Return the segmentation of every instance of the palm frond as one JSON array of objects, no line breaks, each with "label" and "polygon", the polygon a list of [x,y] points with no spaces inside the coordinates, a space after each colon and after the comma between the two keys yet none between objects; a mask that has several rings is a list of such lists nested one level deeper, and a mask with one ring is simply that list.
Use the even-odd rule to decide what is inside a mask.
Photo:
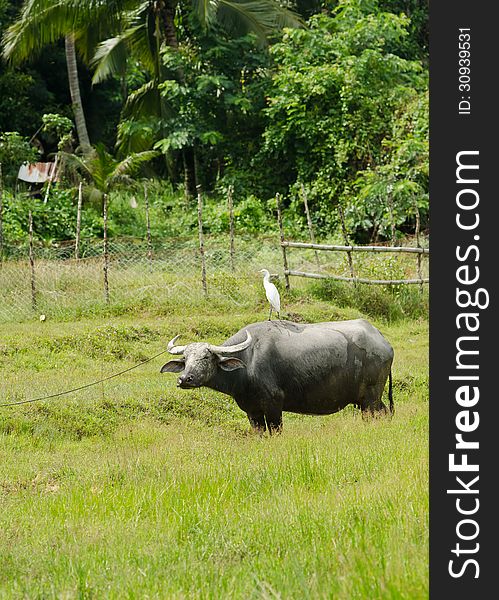
[{"label": "palm frond", "polygon": [[87,157],[83,158],[74,154],[63,152],[62,155],[67,165],[74,168],[79,171],[85,173],[83,174],[91,180],[93,180],[93,177],[91,169],[89,165],[89,160]]},{"label": "palm frond", "polygon": [[137,3],[131,0],[27,0],[23,5],[21,12],[17,20],[6,31],[3,38],[3,49],[2,53],[5,59],[14,63],[21,63],[40,53],[44,46],[55,42],[70,33],[74,33],[80,55],[87,63],[93,54],[98,41],[119,30],[123,12]]},{"label": "palm frond", "polygon": [[230,34],[241,35],[251,32],[256,34],[260,42],[267,43],[269,35],[274,31],[287,27],[303,27],[304,23],[300,16],[291,10],[283,7],[275,0],[194,0],[197,14],[202,24],[208,27],[217,20]]},{"label": "palm frond", "polygon": [[113,75],[122,74],[126,71],[126,67],[128,54],[125,41],[122,36],[111,38],[106,40],[99,45],[95,54],[91,61],[91,66],[96,66],[92,80],[93,85],[98,83]]},{"label": "palm frond", "polygon": [[132,92],[128,97],[124,110],[124,115],[126,116],[133,115],[134,119],[139,119],[142,117],[147,117],[153,114],[157,115],[161,114],[161,106],[160,108],[161,99],[156,80],[152,80],[142,85],[140,88]]},{"label": "palm frond", "polygon": [[215,22],[217,13],[219,6],[219,0],[193,0],[193,9],[197,16],[199,21],[203,28],[208,28]]},{"label": "palm frond", "polygon": [[126,11],[132,0],[94,0],[90,1],[80,0],[64,0],[77,5],[81,16],[78,27],[75,31],[75,39],[78,51],[80,55],[86,64],[90,63],[100,42],[105,39],[124,29],[124,18]]},{"label": "palm frond", "polygon": [[55,42],[74,30],[77,26],[79,17],[78,11],[71,10],[70,3],[64,0],[55,1],[45,0],[30,0],[24,4],[18,20],[11,25],[4,34],[2,42],[3,48],[2,52],[4,59],[18,65],[33,56],[38,55],[44,46]]},{"label": "palm frond", "polygon": [[110,181],[115,181],[133,173],[143,164],[158,156],[158,152],[150,150],[138,153],[134,153],[130,155],[116,165],[110,177]]},{"label": "palm frond", "polygon": [[155,40],[151,40],[151,36],[147,22],[136,22],[126,30],[123,35],[125,41],[131,52],[147,71],[152,74],[157,72],[160,59],[155,46]]},{"label": "palm frond", "polygon": [[148,24],[148,14],[141,13],[134,11],[126,15],[127,27],[122,33],[115,37],[107,39],[99,44],[91,62],[96,68],[93,78],[93,83],[101,82],[108,77],[123,71],[129,54],[134,56],[149,73],[156,74],[159,69],[160,58],[154,46],[154,40],[151,42]]},{"label": "palm frond", "polygon": [[103,193],[107,193],[113,173],[118,163],[113,156],[109,154],[102,143],[98,143],[95,147],[91,148],[90,152],[82,157],[72,154],[64,154],[69,165],[74,165],[74,167],[84,173],[91,181],[95,188]]}]

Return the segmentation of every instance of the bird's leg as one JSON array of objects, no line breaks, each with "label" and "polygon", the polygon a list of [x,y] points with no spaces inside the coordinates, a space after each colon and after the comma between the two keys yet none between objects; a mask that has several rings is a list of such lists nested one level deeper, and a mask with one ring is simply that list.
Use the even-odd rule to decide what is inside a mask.
[{"label": "bird's leg", "polygon": [[271,306],[269,316],[269,320],[268,318],[269,322],[271,320],[272,310],[272,306]]}]

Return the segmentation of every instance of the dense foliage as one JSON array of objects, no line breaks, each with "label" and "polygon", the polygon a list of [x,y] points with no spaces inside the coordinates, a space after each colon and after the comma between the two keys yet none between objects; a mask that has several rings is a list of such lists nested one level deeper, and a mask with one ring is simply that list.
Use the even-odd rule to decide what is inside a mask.
[{"label": "dense foliage", "polygon": [[[271,50],[277,68],[272,80],[273,86],[266,111],[268,122],[264,135],[264,152],[281,167],[282,176],[288,185],[297,179],[307,184],[311,198],[315,201],[316,213],[325,227],[335,222],[334,204],[341,202],[349,206],[366,193],[358,173],[379,169],[391,160],[389,149],[404,142],[401,135],[412,136],[397,120],[425,90],[425,80],[420,63],[406,60],[388,50],[406,36],[407,18],[388,13],[364,14],[358,3],[344,2],[333,17],[321,15],[311,17],[308,30],[291,30]],[[361,221],[362,210],[351,211],[354,225],[362,229],[372,227],[374,223]],[[387,177],[404,178],[408,175],[403,167],[398,174],[393,167]],[[372,210],[365,205],[366,212],[371,216]]]},{"label": "dense foliage", "polygon": [[[56,153],[73,151],[78,145],[79,126],[71,128],[72,113],[64,40],[74,33],[81,100],[91,142],[100,157],[111,169],[148,150],[141,172],[150,183],[152,203],[163,206],[152,226],[158,232],[186,233],[196,223],[189,199],[198,183],[210,196],[208,214],[213,211],[213,230],[226,228],[226,189],[233,184],[237,211],[246,214],[245,230],[267,229],[272,220],[272,199],[277,191],[283,194],[287,217],[293,227],[305,227],[301,190],[306,191],[318,235],[332,235],[338,228],[338,206],[343,206],[348,229],[358,240],[379,240],[414,231],[416,214],[426,226],[428,200],[427,3],[416,0],[333,0],[296,2],[293,13],[272,0],[239,3],[233,13],[234,3],[192,3],[185,0],[167,2],[47,0],[0,0],[0,23],[5,61],[0,67],[0,153],[5,187],[13,191],[18,167],[25,160],[52,160]],[[14,241],[27,228],[20,217],[35,201],[9,195],[4,204],[5,237]],[[42,210],[46,216],[57,206],[74,215],[76,173],[67,172]],[[141,218],[126,200],[110,204],[116,218],[115,234],[136,234]],[[37,234],[47,239],[72,235],[72,228],[38,225]],[[117,178],[100,186],[108,192],[121,189]],[[89,193],[85,195],[88,210],[98,210]],[[95,187],[95,177],[86,169],[87,183]],[[35,26],[41,27],[44,35],[34,36]],[[82,156],[79,163],[88,164],[90,158]]]}]

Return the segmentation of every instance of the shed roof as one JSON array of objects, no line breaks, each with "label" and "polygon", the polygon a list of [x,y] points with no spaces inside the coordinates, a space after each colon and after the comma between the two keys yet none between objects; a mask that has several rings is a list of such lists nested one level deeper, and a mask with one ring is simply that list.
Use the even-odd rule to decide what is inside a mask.
[{"label": "shed roof", "polygon": [[55,179],[54,174],[56,166],[56,162],[39,162],[30,164],[24,163],[20,168],[18,174],[18,179],[30,183],[44,183],[51,179]]}]

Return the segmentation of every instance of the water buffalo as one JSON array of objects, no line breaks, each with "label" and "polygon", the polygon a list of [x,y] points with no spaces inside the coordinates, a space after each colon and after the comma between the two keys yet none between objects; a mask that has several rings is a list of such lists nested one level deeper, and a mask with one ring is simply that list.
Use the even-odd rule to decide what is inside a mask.
[{"label": "water buffalo", "polygon": [[270,433],[282,430],[282,411],[319,415],[335,413],[349,404],[357,405],[365,415],[386,414],[388,410],[382,401],[384,387],[389,377],[389,404],[391,414],[393,409],[391,368],[394,354],[391,346],[378,330],[364,319],[339,322],[328,322],[312,324],[298,324],[287,321],[257,322],[244,327],[220,346],[204,343],[192,343],[185,346],[176,346],[177,336],[168,343],[170,354],[183,355],[182,359],[172,360],[162,367],[161,372],[181,373],[177,383],[183,389],[205,386],[232,396],[240,408],[246,413],[253,428],[261,432],[268,428]]}]

